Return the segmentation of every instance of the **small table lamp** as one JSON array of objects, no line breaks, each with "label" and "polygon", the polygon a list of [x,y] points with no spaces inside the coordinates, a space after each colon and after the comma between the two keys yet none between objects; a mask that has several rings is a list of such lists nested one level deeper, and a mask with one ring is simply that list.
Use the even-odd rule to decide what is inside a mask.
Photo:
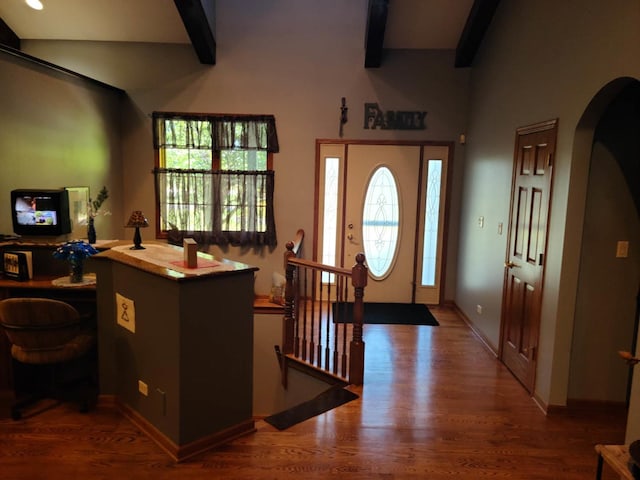
[{"label": "small table lamp", "polygon": [[133,211],[125,227],[131,227],[135,228],[135,231],[133,239],[134,245],[131,249],[134,250],[146,249],[141,244],[140,228],[148,227],[149,224],[142,211]]}]

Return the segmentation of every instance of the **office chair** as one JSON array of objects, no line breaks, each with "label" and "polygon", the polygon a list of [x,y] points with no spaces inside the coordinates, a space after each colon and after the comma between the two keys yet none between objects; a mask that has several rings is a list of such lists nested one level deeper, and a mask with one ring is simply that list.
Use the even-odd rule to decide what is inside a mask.
[{"label": "office chair", "polygon": [[16,400],[11,409],[11,416],[15,421],[21,418],[23,408],[44,398],[63,400],[70,396],[80,403],[80,411],[87,412],[90,403],[97,395],[97,359],[95,331],[74,307],[64,302],[45,298],[10,298],[0,301],[0,325],[9,339],[13,361],[13,378]]}]

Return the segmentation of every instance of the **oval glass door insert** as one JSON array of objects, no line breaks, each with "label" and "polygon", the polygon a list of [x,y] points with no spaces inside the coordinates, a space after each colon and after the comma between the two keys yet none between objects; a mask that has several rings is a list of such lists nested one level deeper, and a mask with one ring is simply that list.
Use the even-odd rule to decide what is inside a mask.
[{"label": "oval glass door insert", "polygon": [[397,183],[393,174],[386,166],[380,166],[374,172],[369,181],[366,192],[363,210],[362,228],[363,226],[363,246],[369,271],[373,278],[381,279],[389,274],[394,263],[398,243],[400,210]]}]

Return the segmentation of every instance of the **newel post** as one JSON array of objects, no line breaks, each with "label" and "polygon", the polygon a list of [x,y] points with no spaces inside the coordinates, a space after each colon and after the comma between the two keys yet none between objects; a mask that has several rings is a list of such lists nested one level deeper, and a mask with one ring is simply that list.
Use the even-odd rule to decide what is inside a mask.
[{"label": "newel post", "polygon": [[296,255],[293,251],[294,243],[290,241],[286,245],[286,251],[284,254],[284,263],[286,283],[285,286],[285,299],[282,337],[282,350],[284,354],[289,354],[293,353],[294,339],[294,320],[293,316],[295,296],[295,287],[294,283],[296,266],[287,262],[291,258],[295,258]]},{"label": "newel post", "polygon": [[363,253],[359,253],[356,257],[356,264],[352,269],[352,285],[354,288],[353,330],[352,339],[350,343],[350,350],[349,383],[356,385],[362,385],[364,377],[364,365],[365,345],[363,338],[364,302],[363,303],[364,292],[364,288],[367,284],[368,274],[368,269],[364,263],[365,257]]}]

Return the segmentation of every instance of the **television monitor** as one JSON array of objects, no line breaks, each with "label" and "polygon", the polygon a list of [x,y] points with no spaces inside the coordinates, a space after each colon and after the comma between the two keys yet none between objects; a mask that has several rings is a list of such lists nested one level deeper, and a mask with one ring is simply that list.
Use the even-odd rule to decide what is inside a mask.
[{"label": "television monitor", "polygon": [[64,189],[19,189],[11,191],[11,209],[14,233],[18,235],[54,236],[71,233],[68,190]]}]

